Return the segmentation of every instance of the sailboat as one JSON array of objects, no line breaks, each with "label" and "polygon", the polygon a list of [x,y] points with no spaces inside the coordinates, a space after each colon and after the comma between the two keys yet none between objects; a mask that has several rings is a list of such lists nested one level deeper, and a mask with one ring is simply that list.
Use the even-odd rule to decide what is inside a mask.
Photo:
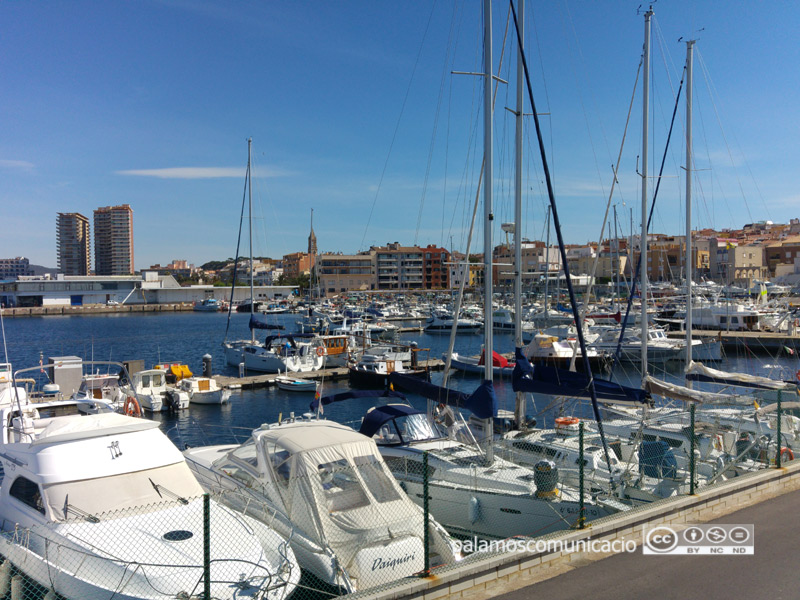
[{"label": "sailboat", "polygon": [[[571,527],[583,517],[593,519],[625,510],[626,506],[611,498],[587,495],[583,497],[573,488],[560,482],[557,467],[549,462],[539,463],[532,469],[511,463],[495,455],[492,435],[494,418],[498,413],[493,381],[493,361],[485,360],[483,367],[483,381],[471,395],[394,373],[390,375],[389,381],[395,389],[400,386],[429,400],[429,406],[438,403],[439,417],[435,417],[432,410],[424,412],[409,405],[399,393],[390,389],[385,395],[390,404],[372,407],[363,418],[360,432],[374,439],[394,476],[400,480],[409,497],[420,504],[425,496],[423,455],[428,458],[427,491],[432,516],[452,533],[487,538],[504,538],[516,535],[537,535]],[[491,323],[493,287],[492,268],[492,90],[491,3],[484,0],[484,188],[484,323]],[[454,407],[472,412],[471,425],[485,433],[474,435],[470,427],[455,417]],[[493,328],[487,325],[484,329],[484,348],[493,348]]]},{"label": "sailboat", "polygon": [[246,184],[247,194],[243,199],[242,213],[231,292],[231,300],[234,296],[239,254],[239,246],[244,210],[244,202],[247,201],[249,226],[249,280],[250,292],[249,305],[250,317],[249,326],[251,333],[250,340],[227,341],[227,333],[230,326],[231,310],[229,309],[225,340],[223,346],[226,361],[228,365],[239,367],[243,365],[245,370],[279,373],[283,371],[306,372],[322,368],[326,351],[324,345],[314,336],[304,334],[290,335],[273,335],[268,337],[263,344],[256,342],[254,330],[271,329],[276,328],[266,322],[263,314],[258,314],[254,297],[254,281],[252,231],[252,139],[248,139],[248,158],[246,174]]}]

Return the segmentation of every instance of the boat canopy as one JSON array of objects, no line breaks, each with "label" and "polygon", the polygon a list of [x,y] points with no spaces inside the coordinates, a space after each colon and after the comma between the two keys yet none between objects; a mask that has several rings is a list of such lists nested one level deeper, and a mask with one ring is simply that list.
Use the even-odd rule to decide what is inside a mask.
[{"label": "boat canopy", "polygon": [[264,343],[264,347],[268,347],[277,342],[284,340],[293,348],[297,348],[296,340],[301,339],[311,339],[317,336],[314,334],[310,334],[297,333],[295,334],[278,334],[267,336]]},{"label": "boat canopy", "polygon": [[468,410],[481,419],[493,418],[497,415],[498,403],[492,382],[485,379],[471,395],[455,390],[433,384],[426,381],[396,372],[392,372],[389,377],[389,382],[402,388],[409,392],[418,394],[429,400]]},{"label": "boat canopy", "polygon": [[385,464],[374,441],[343,425],[322,420],[297,423],[254,431],[255,442],[262,448],[285,511],[292,522],[300,524],[314,540],[328,544],[336,554],[336,558],[347,571],[362,581],[378,583],[371,574],[372,558],[366,566],[358,557],[364,548],[385,548],[401,539],[418,558],[410,572],[421,569],[422,539],[425,526],[422,511],[408,498]]},{"label": "boat canopy", "polygon": [[316,412],[320,406],[324,406],[332,403],[359,398],[392,398],[399,399],[403,401],[407,401],[406,396],[402,393],[391,390],[350,390],[351,391],[326,396],[321,398],[315,398],[311,403],[309,407],[311,412]]},{"label": "boat canopy", "polygon": [[693,389],[647,376],[645,380],[645,386],[648,392],[668,398],[685,402],[691,402],[711,404],[730,405],[751,405],[753,401],[752,397],[748,396],[729,394],[724,394]]},{"label": "boat canopy", "polygon": [[283,330],[284,326],[279,324],[267,323],[265,314],[259,313],[253,313],[250,318],[249,327],[251,330],[256,329],[262,329]]},{"label": "boat canopy", "polygon": [[692,381],[697,381],[757,389],[769,389],[773,390],[784,389],[790,389],[797,386],[793,383],[775,380],[764,377],[751,375],[743,373],[730,372],[722,371],[708,367],[700,363],[692,361],[686,371],[686,379]]},{"label": "boat canopy", "polygon": [[389,405],[372,408],[364,417],[359,432],[362,434],[371,438],[386,423],[396,418],[413,415],[426,413],[409,405],[403,404],[389,404]]},{"label": "boat canopy", "polygon": [[[586,374],[574,372],[549,366],[541,365],[533,366],[524,355],[521,348],[516,348],[516,363],[512,376],[512,387],[515,392],[524,392],[537,393],[558,396],[567,396],[579,398],[591,398],[590,381]],[[652,400],[649,392],[645,390],[623,386],[617,383],[594,377],[594,383],[597,399],[602,402],[618,404],[651,404]]]}]

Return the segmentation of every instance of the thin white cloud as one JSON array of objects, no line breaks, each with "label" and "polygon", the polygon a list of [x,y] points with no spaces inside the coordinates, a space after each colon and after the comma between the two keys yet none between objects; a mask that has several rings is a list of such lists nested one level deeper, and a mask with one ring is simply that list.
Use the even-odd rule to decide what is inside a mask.
[{"label": "thin white cloud", "polygon": [[15,169],[25,171],[32,171],[34,168],[34,164],[27,161],[15,160],[0,159],[0,168],[7,169]]},{"label": "thin white cloud", "polygon": [[[119,175],[149,177],[164,179],[203,179],[226,178],[240,178],[245,176],[245,167],[174,167],[171,168],[127,170],[115,171]],[[277,177],[289,175],[289,172],[274,168],[259,168],[254,170],[253,177]]]}]

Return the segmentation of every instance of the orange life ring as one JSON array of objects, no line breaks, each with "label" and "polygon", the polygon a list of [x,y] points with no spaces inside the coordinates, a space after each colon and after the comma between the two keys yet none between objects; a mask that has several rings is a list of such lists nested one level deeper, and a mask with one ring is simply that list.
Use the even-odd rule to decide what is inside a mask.
[{"label": "orange life ring", "polygon": [[796,373],[796,377],[799,381],[800,379],[800,371],[799,369]]},{"label": "orange life ring", "polygon": [[320,357],[324,356],[325,354],[325,350],[322,346],[318,346],[316,350],[317,355]]},{"label": "orange life ring", "polygon": [[139,418],[142,416],[141,407],[137,399],[133,396],[128,396],[125,401],[123,409],[123,414],[130,416]]},{"label": "orange life ring", "polygon": [[555,419],[556,427],[563,426],[573,425],[579,423],[579,419],[574,417],[559,417]]},{"label": "orange life ring", "polygon": [[787,447],[783,447],[780,452],[781,457],[788,457],[788,460],[794,460],[794,454],[791,448]]}]

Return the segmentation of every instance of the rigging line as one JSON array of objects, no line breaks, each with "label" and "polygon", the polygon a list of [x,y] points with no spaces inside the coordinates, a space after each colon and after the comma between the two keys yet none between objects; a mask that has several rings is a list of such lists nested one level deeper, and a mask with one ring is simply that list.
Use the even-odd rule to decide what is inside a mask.
[{"label": "rigging line", "polygon": [[[484,175],[486,160],[485,154],[482,160],[469,231],[466,247],[464,265],[459,288],[453,312],[454,318],[453,326],[451,330],[445,364],[442,387],[446,387],[448,375],[450,369],[461,306],[466,282],[469,278],[469,255],[475,221],[481,193],[481,185]],[[500,83],[499,79],[494,86],[492,98],[492,118],[494,118],[495,106]],[[507,36],[510,17],[506,25],[506,31],[504,37],[503,52],[501,52],[499,68],[501,69],[505,51],[505,40]],[[491,298],[483,300],[491,303]],[[493,349],[485,349],[486,354]]]},{"label": "rigging line", "polygon": [[[588,310],[588,303],[591,297],[594,285],[594,279],[600,256],[600,246],[602,243],[602,239],[608,220],[611,203],[616,186],[618,174],[631,117],[634,102],[639,79],[643,65],[643,60],[640,60],[636,75],[622,138],[616,163],[613,170],[613,177],[604,216],[601,227],[598,242],[598,251],[593,262],[586,294],[585,310]],[[574,348],[571,366],[574,366],[577,348]]]},{"label": "rigging line", "polygon": [[[536,11],[535,3],[531,3],[532,5],[528,7],[528,11],[531,15],[531,19],[533,24],[533,30],[530,34],[533,38],[536,44],[539,67],[545,99],[545,112],[550,112],[550,102],[546,74],[543,62],[543,52],[541,46],[541,36],[537,28]],[[551,160],[553,173],[555,173],[555,153],[554,148],[553,129],[551,125],[548,131]],[[530,128],[527,128],[528,136],[528,145],[530,150],[531,144],[531,137]],[[540,192],[544,197],[547,193],[541,189],[541,181],[537,176],[540,186]],[[533,150],[528,154],[533,156]]]},{"label": "rigging line", "polygon": [[[727,139],[716,103],[714,99],[716,96],[715,89],[706,65],[698,51],[698,56],[704,76],[715,115],[731,162],[731,167],[735,165],[730,146]],[[744,162],[746,169],[752,178],[757,191],[768,217],[770,217],[770,215],[765,201],[747,160],[734,134],[734,139]],[[749,220],[753,223],[753,219],[741,180],[737,172],[736,178],[748,215]]]},{"label": "rigging line", "polygon": [[410,94],[415,75],[420,62],[423,48],[429,31],[436,5],[436,0],[431,5],[431,10],[425,28],[406,91],[392,137],[387,155],[381,173],[378,184],[372,203],[362,239],[358,249],[363,250],[366,237],[374,211],[377,200],[380,193],[395,143]]},{"label": "rigging line", "polygon": [[421,197],[420,202],[413,246],[417,246],[425,201],[430,175],[439,124],[439,119],[444,95],[447,67],[450,59],[452,44],[454,23],[452,20],[448,40],[448,44],[444,59],[444,67],[440,81],[439,92],[434,117],[434,124],[429,147]]},{"label": "rigging line", "polygon": [[239,227],[235,257],[232,277],[231,294],[228,310],[227,322],[224,339],[226,342],[228,335],[231,319],[234,302],[234,296],[239,260],[239,255],[244,213],[247,197],[247,189],[250,179],[250,161],[248,158],[248,163],[246,171]]},{"label": "rigging line", "polygon": [[[587,133],[597,177],[601,188],[601,193],[605,195],[604,183],[605,178],[601,172],[598,162],[597,152],[589,121],[588,114],[581,87],[579,85],[579,80],[578,75],[573,65],[572,61],[569,62],[571,66],[579,103],[581,108]],[[562,22],[562,26],[570,29],[572,33],[572,38],[576,40],[577,53],[580,65],[585,65],[574,24],[568,4],[564,3],[564,7],[566,11],[567,23]],[[598,118],[597,120],[600,127],[601,134],[609,159],[611,155],[608,139],[603,126],[602,120]],[[595,106],[595,111],[597,114],[596,105],[593,97],[590,92],[590,99]],[[568,43],[568,48],[572,50],[572,45]]]},{"label": "rigging line", "polygon": [[[656,184],[645,229],[645,232],[649,232],[655,209],[656,201],[660,187],[667,154],[673,130],[679,102],[683,86],[685,74],[685,68],[684,70],[676,96],[671,125],[669,130],[658,176],[656,180]],[[635,270],[631,274],[632,283],[624,320],[622,322],[620,333],[612,364],[609,373],[609,378],[613,377],[614,370],[615,366],[619,363],[621,348],[631,309],[641,266],[641,247],[637,261]],[[647,185],[646,180],[641,185]],[[647,310],[646,305],[642,310]]]},{"label": "rigging line", "polygon": [[[448,78],[448,107],[445,138],[444,169],[444,174],[442,196],[442,213],[440,247],[444,247],[445,241],[445,225],[447,209],[449,162],[450,131],[452,116],[453,86],[453,77]],[[453,3],[453,16],[451,19],[451,32],[448,41],[448,48],[450,45],[450,37],[452,37],[452,29],[457,22],[456,16],[456,12],[461,3]],[[455,42],[451,56],[451,66],[455,56],[457,53],[459,36],[455,35]],[[458,29],[460,32],[460,21],[458,21]],[[463,11],[461,14],[463,19]]]},{"label": "rigging line", "polygon": [[[525,53],[519,38],[519,26],[513,0],[509,1],[513,15],[518,44],[518,51],[523,66],[528,94],[534,120],[542,163],[551,209],[551,213],[557,237],[562,260],[566,283],[576,323],[578,342],[581,348],[585,372],[589,379],[589,387],[594,415],[602,443],[606,463],[610,473],[613,473],[597,398],[594,379],[590,364],[576,299],[569,271],[564,242],[560,225],[552,182],[550,176],[541,129],[532,91]],[[488,353],[492,349],[486,349]],[[611,485],[615,486],[612,480]]]}]

